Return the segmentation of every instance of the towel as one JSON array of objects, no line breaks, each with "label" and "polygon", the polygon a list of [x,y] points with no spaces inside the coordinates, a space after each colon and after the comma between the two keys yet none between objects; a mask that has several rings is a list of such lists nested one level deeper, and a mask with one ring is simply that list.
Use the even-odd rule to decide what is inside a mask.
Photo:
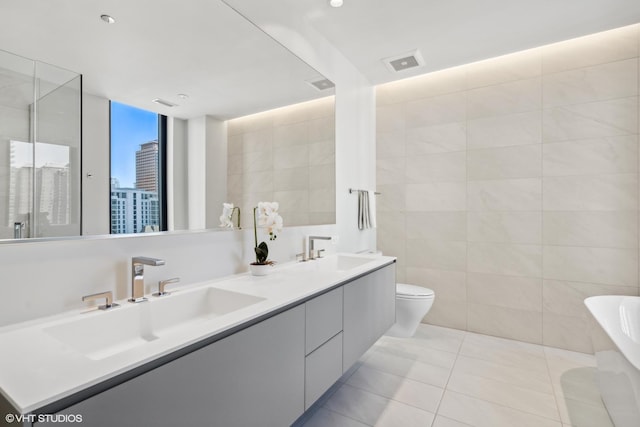
[{"label": "towel", "polygon": [[360,190],[358,190],[358,229],[360,230],[364,230],[365,228],[365,199],[364,192]]},{"label": "towel", "polygon": [[358,190],[358,226],[359,230],[362,230],[376,227],[375,200],[375,193],[372,191],[368,191]]},{"label": "towel", "polygon": [[376,203],[376,198],[375,191],[368,191],[368,204],[369,218],[370,228],[377,228],[377,224]]}]

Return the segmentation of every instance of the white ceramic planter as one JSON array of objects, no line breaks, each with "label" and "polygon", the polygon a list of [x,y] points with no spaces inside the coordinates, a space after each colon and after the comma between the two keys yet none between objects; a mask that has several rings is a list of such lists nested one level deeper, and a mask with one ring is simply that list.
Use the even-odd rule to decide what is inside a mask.
[{"label": "white ceramic planter", "polygon": [[268,275],[272,268],[272,265],[266,265],[250,264],[249,267],[251,274],[255,276],[263,276]]}]

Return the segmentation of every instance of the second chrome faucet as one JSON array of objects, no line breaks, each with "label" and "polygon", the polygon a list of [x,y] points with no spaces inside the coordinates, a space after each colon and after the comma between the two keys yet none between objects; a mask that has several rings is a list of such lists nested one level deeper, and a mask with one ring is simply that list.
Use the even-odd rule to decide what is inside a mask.
[{"label": "second chrome faucet", "polygon": [[128,302],[138,303],[146,301],[148,300],[144,295],[144,265],[153,266],[160,266],[165,265],[165,261],[161,259],[146,257],[132,257],[132,295]]}]

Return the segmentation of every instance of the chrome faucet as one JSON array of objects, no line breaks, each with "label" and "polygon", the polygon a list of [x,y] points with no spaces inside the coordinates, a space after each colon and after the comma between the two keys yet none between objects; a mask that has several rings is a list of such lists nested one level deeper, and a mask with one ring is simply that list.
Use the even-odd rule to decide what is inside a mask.
[{"label": "chrome faucet", "polygon": [[165,261],[161,259],[146,257],[132,257],[132,297],[127,301],[134,303],[140,303],[148,300],[144,296],[144,265],[155,266],[160,266],[165,265]]},{"label": "chrome faucet", "polygon": [[[308,259],[311,260],[316,259],[316,257],[314,253],[314,241],[317,240],[332,240],[332,237],[324,236],[308,236]],[[325,250],[320,250],[319,253]]]}]

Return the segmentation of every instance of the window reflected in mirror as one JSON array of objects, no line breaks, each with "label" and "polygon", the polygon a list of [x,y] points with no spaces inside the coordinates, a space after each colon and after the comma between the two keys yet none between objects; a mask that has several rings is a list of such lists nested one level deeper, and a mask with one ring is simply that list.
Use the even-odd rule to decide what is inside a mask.
[{"label": "window reflected in mirror", "polygon": [[165,204],[166,196],[165,175],[166,167],[164,167],[166,142],[165,133],[162,129],[166,127],[166,117],[155,113],[112,101],[110,126],[111,138],[110,198],[111,220],[111,234],[122,234],[166,231],[166,211]]}]

